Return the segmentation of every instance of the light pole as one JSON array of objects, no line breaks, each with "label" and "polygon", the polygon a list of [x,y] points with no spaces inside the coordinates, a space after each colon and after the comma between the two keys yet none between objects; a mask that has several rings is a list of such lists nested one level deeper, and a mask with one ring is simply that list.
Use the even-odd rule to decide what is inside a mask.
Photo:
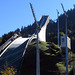
[{"label": "light pole", "polygon": [[73,58],[73,75],[74,75],[74,56]]},{"label": "light pole", "polygon": [[38,36],[39,26],[36,20],[36,19],[33,8],[31,2],[30,5],[33,15],[35,22],[37,26],[37,44],[36,57],[36,75],[40,75],[40,58],[39,45],[39,41]]},{"label": "light pole", "polygon": [[75,75],[75,56],[71,57],[73,58],[73,75]]},{"label": "light pole", "polygon": [[58,25],[58,47],[59,45],[59,13],[57,9],[57,11],[58,23],[57,21]]},{"label": "light pole", "polygon": [[65,11],[62,3],[61,4],[61,5],[65,15],[65,19],[66,25],[65,23],[66,31],[66,75],[68,75],[68,53],[67,42],[67,17],[68,17]]}]

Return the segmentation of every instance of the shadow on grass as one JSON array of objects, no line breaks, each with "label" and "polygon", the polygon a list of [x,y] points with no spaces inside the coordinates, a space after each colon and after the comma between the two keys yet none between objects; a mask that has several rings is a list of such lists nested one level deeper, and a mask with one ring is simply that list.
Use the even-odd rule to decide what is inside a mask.
[{"label": "shadow on grass", "polygon": [[[56,65],[57,62],[61,61],[58,56],[49,56],[44,54],[44,52],[40,51],[40,75],[60,75],[59,72],[58,67]],[[26,52],[22,66],[20,75],[36,75],[36,47],[32,47],[31,50],[30,50]]]}]

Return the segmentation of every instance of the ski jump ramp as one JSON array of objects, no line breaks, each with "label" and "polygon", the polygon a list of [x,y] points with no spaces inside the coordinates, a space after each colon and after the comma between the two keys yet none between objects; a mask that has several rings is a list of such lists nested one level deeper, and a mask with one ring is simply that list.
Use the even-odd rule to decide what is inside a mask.
[{"label": "ski jump ramp", "polygon": [[[22,38],[22,37],[18,37],[12,43],[11,40],[12,38],[8,40],[8,42],[1,47],[0,48],[1,51],[3,47],[4,50],[1,52],[1,54],[0,54],[0,69],[2,69],[6,63],[6,61],[9,64],[15,67],[18,69],[20,66],[21,65],[22,58],[25,55],[26,50],[29,44],[33,39],[37,39],[36,31],[30,38]],[[46,28],[48,23],[49,23],[49,16],[43,16],[40,18],[39,25],[40,26],[41,30],[39,30],[38,37],[40,41],[43,41],[46,42]],[[10,42],[10,43],[9,43]],[[8,44],[9,43],[9,44]],[[7,44],[8,44],[8,45]],[[5,46],[6,46],[6,47]],[[5,48],[4,48],[5,47]]]},{"label": "ski jump ramp", "polygon": [[47,16],[42,16],[39,22],[39,24],[41,28],[41,29],[38,34],[39,40],[42,41],[46,42],[46,28],[49,22],[49,18],[51,17]]}]

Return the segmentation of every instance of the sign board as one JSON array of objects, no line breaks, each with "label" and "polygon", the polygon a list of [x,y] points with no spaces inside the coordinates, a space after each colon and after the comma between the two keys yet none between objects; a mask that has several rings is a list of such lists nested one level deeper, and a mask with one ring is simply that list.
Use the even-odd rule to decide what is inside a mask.
[{"label": "sign board", "polygon": [[[61,47],[66,47],[66,37],[65,36],[61,36]],[[67,38],[67,46],[70,50],[71,48],[71,40],[68,36]]]}]

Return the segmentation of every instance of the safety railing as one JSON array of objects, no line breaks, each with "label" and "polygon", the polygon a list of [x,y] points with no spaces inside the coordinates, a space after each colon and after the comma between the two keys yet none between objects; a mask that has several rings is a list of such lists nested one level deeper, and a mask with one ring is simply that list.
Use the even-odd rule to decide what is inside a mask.
[{"label": "safety railing", "polygon": [[0,45],[0,54],[12,41],[18,37],[18,34],[14,34],[14,36],[13,36],[6,41],[1,47]]}]

